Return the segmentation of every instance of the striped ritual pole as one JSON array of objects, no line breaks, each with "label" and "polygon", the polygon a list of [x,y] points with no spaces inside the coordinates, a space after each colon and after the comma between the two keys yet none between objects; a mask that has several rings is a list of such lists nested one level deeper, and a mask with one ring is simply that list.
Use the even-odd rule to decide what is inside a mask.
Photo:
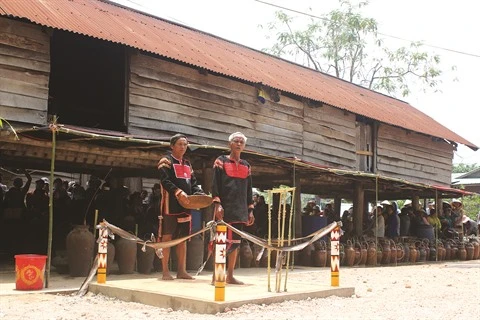
[{"label": "striped ritual pole", "polygon": [[332,230],[331,235],[331,286],[338,287],[339,285],[339,268],[340,264],[339,260],[340,238],[340,227],[338,226]]},{"label": "striped ritual pole", "polygon": [[214,301],[225,301],[226,272],[226,253],[227,227],[226,225],[218,224],[216,227],[216,240],[214,252],[215,252],[214,278],[215,294]]},{"label": "striped ritual pole", "polygon": [[108,229],[102,222],[100,225],[98,247],[98,262],[97,279],[97,283],[106,283],[107,260],[108,237]]}]

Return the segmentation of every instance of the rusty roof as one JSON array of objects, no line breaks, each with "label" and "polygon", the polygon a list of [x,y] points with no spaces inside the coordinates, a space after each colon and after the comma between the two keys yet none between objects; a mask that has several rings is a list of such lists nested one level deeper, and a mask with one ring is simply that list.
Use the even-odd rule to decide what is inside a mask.
[{"label": "rusty roof", "polygon": [[0,0],[0,15],[26,19],[37,24],[81,34],[92,37],[121,44],[149,52],[223,75],[243,80],[255,84],[261,84],[302,97],[314,100],[398,127],[463,144],[475,150],[477,146],[447,128],[409,104],[405,102],[328,75],[197,30],[190,28],[113,3],[96,0]]}]

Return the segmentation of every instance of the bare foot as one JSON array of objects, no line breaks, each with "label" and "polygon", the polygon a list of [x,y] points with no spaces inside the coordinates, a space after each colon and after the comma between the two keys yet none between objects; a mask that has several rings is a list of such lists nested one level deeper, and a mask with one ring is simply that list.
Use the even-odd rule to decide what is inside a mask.
[{"label": "bare foot", "polygon": [[194,278],[187,273],[185,272],[178,272],[177,275],[177,279],[182,279],[193,280]]},{"label": "bare foot", "polygon": [[162,280],[174,280],[174,278],[169,274],[171,273],[163,273]]},{"label": "bare foot", "polygon": [[243,282],[238,280],[233,277],[229,278],[227,278],[226,281],[227,284],[242,285],[245,283]]}]

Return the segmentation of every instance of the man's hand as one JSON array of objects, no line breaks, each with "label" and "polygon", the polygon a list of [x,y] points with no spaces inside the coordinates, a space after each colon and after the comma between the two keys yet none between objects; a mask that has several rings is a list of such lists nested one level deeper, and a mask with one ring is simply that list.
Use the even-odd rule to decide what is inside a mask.
[{"label": "man's hand", "polygon": [[223,206],[219,203],[215,203],[214,212],[215,220],[220,221],[218,220],[223,220],[224,215],[224,211]]},{"label": "man's hand", "polygon": [[157,164],[157,169],[160,169],[164,167],[167,168],[171,168],[171,163],[169,159],[168,161],[168,159],[164,157],[165,158],[161,158]]},{"label": "man's hand", "polygon": [[253,211],[249,211],[248,217],[248,221],[246,225],[246,226],[250,226],[254,224],[255,219],[253,213]]},{"label": "man's hand", "polygon": [[181,192],[177,195],[177,199],[180,204],[185,205],[189,204],[190,200],[189,202],[188,195],[183,191]]}]

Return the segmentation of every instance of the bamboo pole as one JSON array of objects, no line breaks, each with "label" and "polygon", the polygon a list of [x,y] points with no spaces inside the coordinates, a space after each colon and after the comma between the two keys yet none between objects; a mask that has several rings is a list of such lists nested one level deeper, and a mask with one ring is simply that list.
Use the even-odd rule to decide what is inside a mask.
[{"label": "bamboo pole", "polygon": [[[268,190],[268,197],[269,201],[268,208],[268,235],[267,242],[270,247],[272,243],[271,238],[271,229],[272,225],[271,220],[271,213],[273,205],[273,194],[271,190]],[[271,292],[271,288],[270,275],[271,271],[270,262],[270,255],[271,251],[268,247],[267,252],[267,276],[268,274],[267,280],[268,292]]]},{"label": "bamboo pole", "polygon": [[50,172],[49,195],[49,231],[48,235],[47,258],[46,272],[45,283],[45,287],[48,288],[49,286],[50,273],[52,252],[53,224],[53,214],[54,216],[53,207],[53,185],[55,166],[56,137],[57,127],[57,118],[54,114],[52,122],[50,126],[50,130],[52,131],[52,148],[51,161]]},{"label": "bamboo pole", "polygon": [[[292,194],[290,211],[289,222],[288,236],[287,243],[289,247],[291,245],[292,229],[292,219],[294,222],[294,209],[295,197],[296,189],[294,186],[292,189]],[[288,273],[290,260],[291,252],[287,252],[286,271],[284,286],[284,291],[287,292],[287,287]],[[293,262],[292,265],[293,267]]]}]

